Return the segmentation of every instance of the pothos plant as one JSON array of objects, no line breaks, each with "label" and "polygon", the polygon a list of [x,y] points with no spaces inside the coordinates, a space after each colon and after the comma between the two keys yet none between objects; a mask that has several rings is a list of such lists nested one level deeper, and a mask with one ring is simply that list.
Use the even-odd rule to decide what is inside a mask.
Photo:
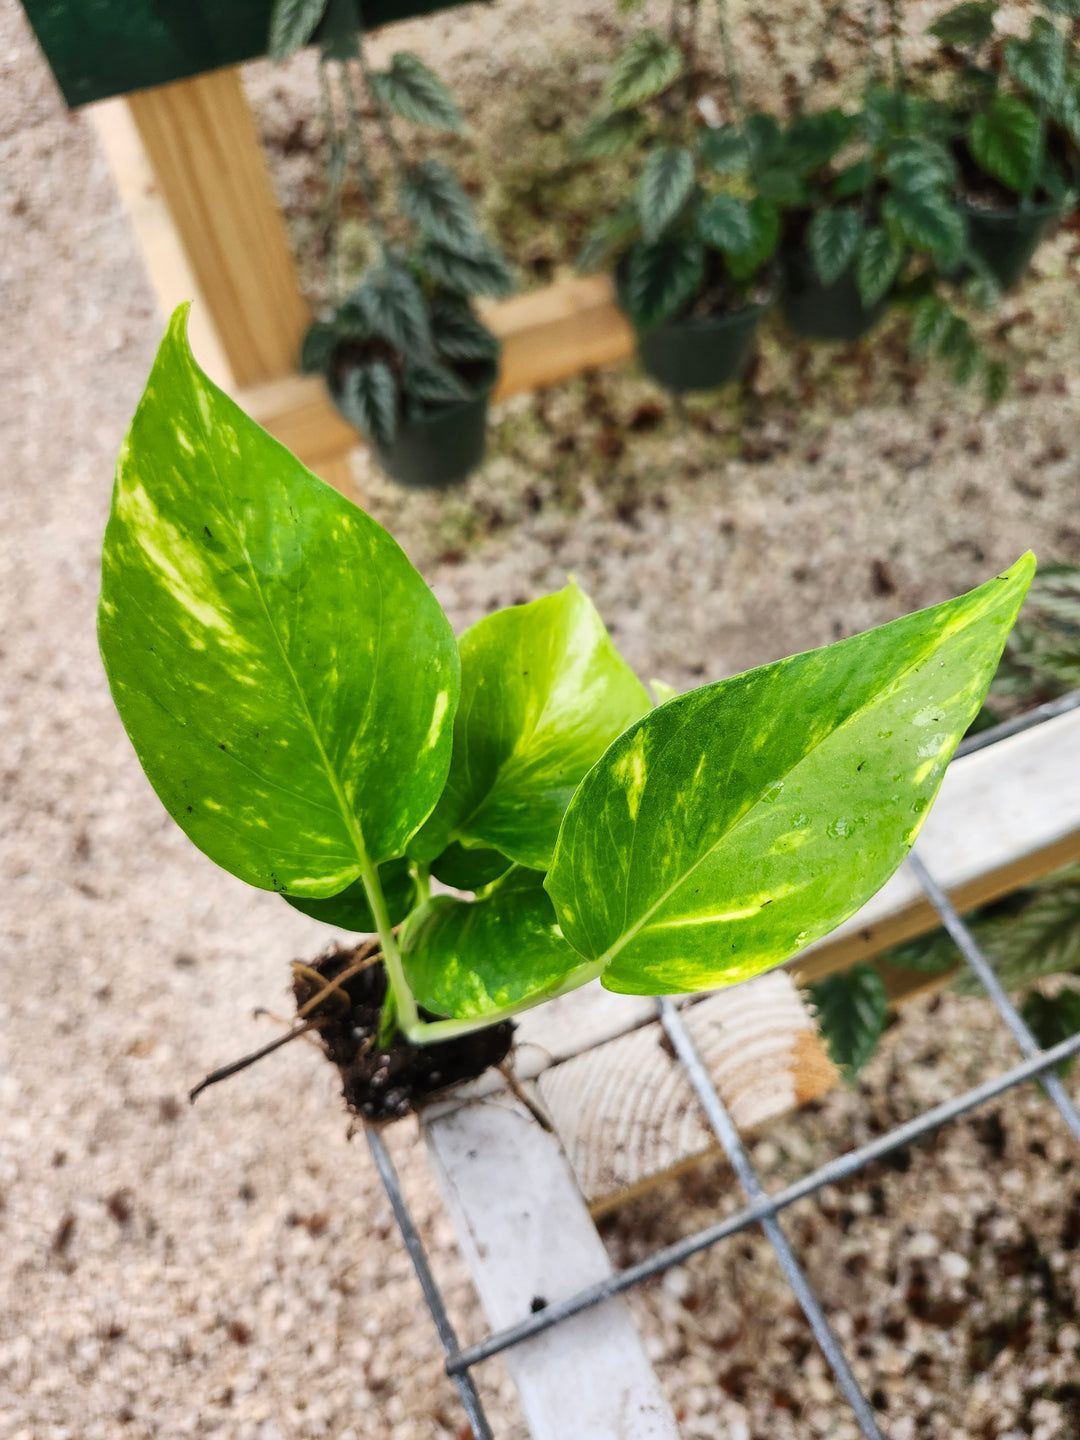
[{"label": "pothos plant", "polygon": [[[271,21],[270,54],[280,61],[313,40],[320,52],[320,78],[329,156],[330,240],[332,287],[340,289],[336,260],[337,207],[347,169],[355,164],[376,256],[344,298],[339,295],[329,316],[314,323],[303,341],[301,364],[306,371],[323,373],[334,401],[345,417],[384,451],[392,444],[401,425],[486,394],[494,382],[498,349],[496,338],[474,313],[473,297],[503,295],[513,287],[504,257],[480,231],[470,199],[452,171],[439,160],[409,161],[394,128],[399,120],[429,130],[459,133],[463,128],[462,112],[446,86],[414,53],[396,52],[386,70],[371,70],[365,56],[361,9],[356,0],[276,0]],[[368,158],[363,98],[391,158],[396,178],[396,206],[378,188]]]},{"label": "pothos plant", "polygon": [[[954,746],[977,710],[1034,568],[1031,555],[971,593],[870,631],[671,698],[656,707],[615,648],[594,607],[577,586],[485,617],[457,639],[434,596],[391,537],[368,516],[315,477],[206,379],[189,354],[183,308],[173,316],[121,454],[103,552],[98,636],[114,700],[148,778],[170,814],[200,849],[233,875],[333,923],[377,934],[388,985],[377,1042],[421,1045],[474,1031],[598,977],[610,991],[649,995],[733,984],[777,964],[851,915],[893,872],[919,833]],[[433,875],[470,894],[431,894]]]},{"label": "pothos plant", "polygon": [[699,6],[695,0],[675,0],[669,39],[650,28],[635,33],[612,64],[604,89],[602,107],[577,140],[577,152],[587,159],[604,161],[633,146],[642,159],[631,196],[592,227],[577,262],[584,271],[615,265],[622,302],[637,329],[645,331],[684,315],[710,316],[743,306],[755,291],[769,292],[763,272],[776,248],[779,234],[776,208],[754,192],[748,145],[737,127],[711,128],[703,124],[695,100],[695,40]]},{"label": "pothos plant", "polygon": [[1075,183],[1076,146],[1080,146],[1080,51],[1077,44],[1080,0],[1039,0],[1025,35],[1004,37],[997,33],[995,20],[1001,9],[998,0],[965,0],[938,18],[929,31],[941,43],[941,55],[951,75],[950,99],[956,119],[956,137],[966,164],[965,183],[976,203],[1003,199],[1025,210],[1040,202],[1060,207],[1068,198]]}]

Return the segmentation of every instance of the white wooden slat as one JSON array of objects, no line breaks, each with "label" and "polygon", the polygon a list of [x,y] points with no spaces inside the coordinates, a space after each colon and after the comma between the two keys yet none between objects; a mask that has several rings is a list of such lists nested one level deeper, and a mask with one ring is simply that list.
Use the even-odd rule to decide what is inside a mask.
[{"label": "white wooden slat", "polygon": [[[611,1273],[611,1265],[557,1138],[544,1130],[519,1102],[494,1096],[423,1120],[428,1147],[464,1257],[491,1325],[497,1329],[527,1316],[535,1300],[557,1300]],[[624,1301],[620,1297],[579,1315],[505,1353],[533,1440],[677,1440],[678,1429]]]}]

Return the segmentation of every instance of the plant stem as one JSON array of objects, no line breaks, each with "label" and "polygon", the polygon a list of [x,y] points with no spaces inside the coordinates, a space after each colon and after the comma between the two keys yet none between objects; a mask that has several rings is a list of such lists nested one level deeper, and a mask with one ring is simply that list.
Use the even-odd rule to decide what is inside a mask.
[{"label": "plant stem", "polygon": [[530,998],[526,1002],[477,1017],[425,1022],[418,1019],[411,1027],[401,1023],[399,1027],[412,1044],[422,1044],[452,1039],[490,1027],[500,1022],[581,987],[601,975],[605,962],[601,960],[591,963],[584,963],[570,974],[560,985]]},{"label": "plant stem", "polygon": [[875,180],[875,145],[877,137],[877,124],[871,119],[870,100],[877,76],[877,45],[879,0],[869,0],[865,30],[867,45],[867,65],[864,95],[863,118],[863,132],[867,147],[867,170],[862,199],[862,212],[864,224],[868,222],[873,188]]},{"label": "plant stem", "polygon": [[736,63],[733,43],[727,20],[727,11],[726,0],[717,0],[717,26],[722,48],[727,83],[733,109],[741,128],[745,129],[746,114],[743,99],[741,83]]},{"label": "plant stem", "polygon": [[700,0],[687,0],[687,17],[683,40],[684,90],[684,100],[692,133],[694,123],[692,110],[697,97],[697,80],[696,69],[697,63],[698,29],[700,14]]},{"label": "plant stem", "polygon": [[381,249],[385,252],[387,243],[385,230],[377,208],[377,190],[367,157],[357,96],[347,65],[343,63],[341,67],[341,78],[347,104],[348,132],[355,145],[357,160],[357,169],[369,216],[369,223]]},{"label": "plant stem", "polygon": [[892,70],[892,81],[900,102],[901,121],[906,131],[907,117],[906,75],[904,71],[901,44],[902,25],[898,0],[888,0]]},{"label": "plant stem", "polygon": [[1022,213],[1030,210],[1034,202],[1034,196],[1045,157],[1047,133],[1047,102],[1040,98],[1037,111],[1038,121],[1038,132],[1030,166],[1019,208]]},{"label": "plant stem", "polygon": [[846,0],[835,0],[825,15],[818,50],[809,70],[806,91],[799,96],[796,108],[796,114],[801,115],[812,90],[823,73],[827,59],[828,46],[837,21],[845,8]]},{"label": "plant stem", "polygon": [[379,1045],[384,1048],[384,1034],[389,1030],[391,1034],[394,1021],[411,1039],[411,1034],[420,1024],[417,1006],[406,978],[393,927],[390,922],[385,899],[377,869],[364,851],[362,857],[362,879],[366,895],[374,917],[387,977],[388,987],[379,1034]]},{"label": "plant stem", "polygon": [[336,306],[341,302],[340,249],[338,243],[340,224],[341,198],[345,164],[344,141],[338,129],[326,61],[320,55],[318,73],[328,151],[327,171],[328,183],[326,210],[323,222],[327,260],[328,282],[331,303]]},{"label": "plant stem", "polygon": [[430,899],[430,874],[429,865],[417,863],[412,866],[413,876],[421,903]]}]

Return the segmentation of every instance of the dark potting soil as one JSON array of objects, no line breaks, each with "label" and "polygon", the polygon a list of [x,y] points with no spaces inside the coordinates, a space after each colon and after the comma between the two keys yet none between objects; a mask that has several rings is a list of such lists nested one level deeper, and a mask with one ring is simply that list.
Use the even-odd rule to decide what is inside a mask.
[{"label": "dark potting soil", "polygon": [[[451,1086],[474,1078],[503,1061],[511,1049],[514,1022],[504,1021],[467,1035],[423,1046],[414,1046],[398,1035],[386,1052],[377,1049],[375,1043],[387,982],[382,963],[378,959],[342,984],[348,998],[348,1010],[339,991],[331,995],[308,1018],[330,1017],[318,1030],[324,1049],[341,1074],[344,1098],[350,1110],[367,1121],[380,1122],[400,1118],[421,1106],[428,1097]],[[339,947],[295,973],[293,989],[298,1009],[321,989],[312,971],[325,980],[332,980],[361,960],[376,956],[371,941],[352,948]],[[432,1020],[440,1018],[421,1009],[422,1019]]]},{"label": "dark potting soil", "polygon": [[760,280],[749,288],[745,283],[735,281],[730,275],[719,252],[707,251],[703,285],[696,295],[680,313],[677,319],[681,321],[689,319],[712,320],[734,313],[751,304],[761,303],[768,298],[770,287],[767,281]]}]

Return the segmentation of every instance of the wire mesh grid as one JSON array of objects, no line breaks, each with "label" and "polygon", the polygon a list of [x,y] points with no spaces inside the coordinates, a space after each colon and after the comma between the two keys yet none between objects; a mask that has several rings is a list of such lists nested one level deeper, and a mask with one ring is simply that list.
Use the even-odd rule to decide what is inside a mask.
[{"label": "wire mesh grid", "polygon": [[[780,1222],[780,1213],[792,1204],[859,1172],[865,1167],[1027,1081],[1039,1077],[1073,1137],[1080,1142],[1080,1116],[1055,1067],[1080,1052],[1080,1033],[1044,1051],[1018,1012],[970,930],[919,857],[913,853],[906,859],[922,890],[1009,1029],[1024,1058],[1021,1063],[828,1162],[778,1192],[766,1192],[734,1124],[673,1002],[665,996],[657,1000],[658,1017],[709,1123],[750,1202],[744,1208],[563,1299],[465,1348],[460,1347],[394,1168],[377,1129],[367,1129],[367,1141],[446,1355],[446,1372],[455,1382],[476,1440],[495,1440],[471,1375],[471,1368],[755,1225],[761,1225],[817,1341],[866,1440],[884,1440],[872,1406],[859,1385],[819,1298],[803,1271]],[[1079,689],[961,742],[957,758],[1080,707]]]}]

